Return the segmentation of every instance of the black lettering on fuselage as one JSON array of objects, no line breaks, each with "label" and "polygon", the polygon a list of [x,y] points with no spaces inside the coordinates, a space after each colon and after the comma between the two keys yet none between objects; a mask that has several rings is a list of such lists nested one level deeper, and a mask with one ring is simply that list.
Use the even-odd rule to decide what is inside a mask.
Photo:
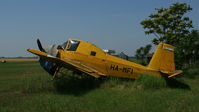
[{"label": "black lettering on fuselage", "polygon": [[129,73],[131,69],[132,68],[127,68],[127,73]]},{"label": "black lettering on fuselage", "polygon": [[116,65],[115,70],[118,71],[118,65]]},{"label": "black lettering on fuselage", "polygon": [[128,73],[133,74],[133,68],[120,67],[117,65],[111,65],[110,68],[110,70],[119,71],[123,72],[124,73]]},{"label": "black lettering on fuselage", "polygon": [[115,65],[111,65],[110,68],[110,70],[114,70],[115,69]]},{"label": "black lettering on fuselage", "polygon": [[131,74],[133,74],[133,69],[131,69]]},{"label": "black lettering on fuselage", "polygon": [[126,72],[128,70],[125,68],[123,68],[122,72]]}]

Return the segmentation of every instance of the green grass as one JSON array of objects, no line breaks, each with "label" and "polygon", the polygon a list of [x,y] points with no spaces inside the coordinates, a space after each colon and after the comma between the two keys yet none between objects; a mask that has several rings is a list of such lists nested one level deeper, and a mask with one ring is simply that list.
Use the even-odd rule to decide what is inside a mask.
[{"label": "green grass", "polygon": [[87,77],[67,72],[68,76],[61,74],[56,80],[52,81],[52,77],[47,74],[39,65],[39,63],[35,62],[17,62],[13,63],[0,63],[0,112],[42,112],[46,111],[55,112],[120,112],[140,112],[144,111],[151,112],[197,112],[199,109],[199,76],[196,75],[194,78],[177,78],[181,81],[171,80],[165,80],[161,78],[157,77],[152,77],[145,75],[141,76],[138,80],[134,80],[114,78],[110,77],[101,79],[95,79],[91,77]]},{"label": "green grass", "polygon": [[183,75],[188,78],[193,79],[198,75],[199,75],[199,68],[198,70],[199,67],[192,67],[194,68],[189,69],[191,68],[187,68],[183,69],[183,72],[184,70]]},{"label": "green grass", "polygon": [[146,74],[143,74],[141,77],[136,80],[134,81],[136,82],[134,82],[136,86],[141,87],[144,89],[159,89],[166,88],[167,87],[167,83],[165,79],[162,77],[151,76]]}]

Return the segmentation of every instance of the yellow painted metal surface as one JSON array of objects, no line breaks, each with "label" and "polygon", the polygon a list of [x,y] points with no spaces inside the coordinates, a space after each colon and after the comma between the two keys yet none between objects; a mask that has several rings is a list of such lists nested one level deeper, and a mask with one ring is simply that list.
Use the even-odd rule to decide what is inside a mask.
[{"label": "yellow painted metal surface", "polygon": [[160,43],[157,48],[155,52],[153,57],[152,57],[151,61],[148,66],[150,68],[162,71],[174,72],[175,71],[174,56],[174,47],[168,44],[162,43]]},{"label": "yellow painted metal surface", "polygon": [[132,78],[136,79],[137,78],[141,75],[143,74],[147,74],[155,76],[162,76],[162,74],[167,74],[169,78],[170,77],[174,76],[179,74],[179,70],[177,73],[175,69],[174,58],[174,52],[173,54],[174,47],[170,45],[162,43],[159,44],[149,65],[147,66],[143,66],[123,59],[107,54],[103,51],[94,45],[88,42],[83,41],[74,39],[68,39],[71,40],[75,40],[79,42],[80,42],[76,50],[74,51],[69,51],[67,50],[70,46],[67,45],[66,48],[62,49],[58,49],[58,53],[59,55],[58,57],[54,57],[47,54],[43,52],[31,49],[28,49],[28,51],[39,56],[43,57],[48,60],[58,64],[67,68],[71,68],[73,71],[78,70],[85,73],[95,77],[97,78],[101,76],[110,76],[128,78]]}]

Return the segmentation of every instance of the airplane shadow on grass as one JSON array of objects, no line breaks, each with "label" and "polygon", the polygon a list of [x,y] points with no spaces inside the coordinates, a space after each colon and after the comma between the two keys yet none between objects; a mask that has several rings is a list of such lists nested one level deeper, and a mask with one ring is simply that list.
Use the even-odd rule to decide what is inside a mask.
[{"label": "airplane shadow on grass", "polygon": [[55,87],[57,92],[61,94],[71,94],[76,96],[80,96],[87,93],[88,92],[100,87],[101,83],[105,82],[103,80],[95,79],[94,77],[88,76],[83,77],[79,76],[65,76],[63,75],[58,77],[53,81],[54,87]]},{"label": "airplane shadow on grass", "polygon": [[173,88],[177,88],[182,89],[191,90],[190,86],[181,80],[173,78],[167,79],[169,78],[165,79],[168,87]]},{"label": "airplane shadow on grass", "polygon": [[[100,87],[100,85],[104,83],[108,78],[97,79],[91,76],[85,75],[86,74],[82,75],[75,74],[69,75],[65,75],[63,74],[58,77],[53,81],[54,87],[55,87],[57,92],[61,94],[69,94],[77,96],[80,96],[89,92],[90,91],[94,90]],[[190,86],[184,82],[178,79],[173,78],[167,79],[169,78],[165,78],[167,85],[167,87],[172,88],[176,88],[180,89],[191,90]],[[121,81],[125,81],[127,80],[123,80]],[[136,80],[132,80],[130,81],[134,81]]]}]

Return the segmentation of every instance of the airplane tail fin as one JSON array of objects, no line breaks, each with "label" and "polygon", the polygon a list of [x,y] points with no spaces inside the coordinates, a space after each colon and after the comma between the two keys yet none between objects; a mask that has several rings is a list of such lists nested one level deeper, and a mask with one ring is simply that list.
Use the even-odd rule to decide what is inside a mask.
[{"label": "airplane tail fin", "polygon": [[183,72],[181,70],[177,70],[175,69],[174,56],[174,46],[167,44],[163,43],[159,43],[159,44],[148,66],[148,67],[152,69],[158,70],[163,73],[170,75],[168,76],[169,78],[179,74]]}]

